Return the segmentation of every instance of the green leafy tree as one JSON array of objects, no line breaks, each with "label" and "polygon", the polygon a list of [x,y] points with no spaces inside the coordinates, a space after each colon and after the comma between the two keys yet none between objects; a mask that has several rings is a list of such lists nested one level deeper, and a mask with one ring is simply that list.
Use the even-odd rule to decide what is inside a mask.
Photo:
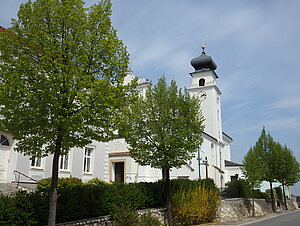
[{"label": "green leafy tree", "polygon": [[274,159],[277,163],[277,166],[275,174],[276,174],[276,179],[282,184],[283,196],[284,196],[285,208],[287,209],[286,197],[285,190],[285,185],[292,185],[300,180],[300,167],[299,163],[293,154],[292,150],[287,147],[286,145],[284,146],[277,144],[277,147],[274,152]]},{"label": "green leafy tree", "polygon": [[115,138],[114,129],[118,126],[122,111],[128,106],[127,98],[129,87],[123,85],[123,80],[128,69],[128,54],[123,44],[118,38],[110,20],[111,12],[111,4],[110,0],[104,0],[86,9],[82,0],[36,0],[25,3],[20,6],[17,19],[12,20],[12,26],[7,31],[0,34],[0,97],[1,101],[0,110],[0,130],[10,132],[17,141],[17,151],[33,156],[45,156],[53,153],[51,194],[48,225],[55,225],[57,194],[58,164],[59,156],[66,153],[73,147],[82,147],[88,144],[93,140],[106,141]]},{"label": "green leafy tree", "polygon": [[272,184],[276,179],[275,173],[276,165],[274,161],[273,162],[274,155],[273,155],[275,144],[276,144],[273,139],[270,133],[266,133],[265,127],[263,127],[261,134],[254,147],[252,148],[253,150],[259,158],[261,162],[262,170],[261,168],[262,175],[262,179],[268,181],[270,185],[271,196],[272,202],[272,208],[275,213],[274,193],[273,192]]},{"label": "green leafy tree", "polygon": [[203,120],[200,109],[200,103],[198,99],[190,96],[186,90],[184,91],[178,88],[175,81],[171,82],[170,86],[166,83],[166,79],[162,76],[154,87],[150,85],[146,93],[146,97],[141,97],[131,106],[129,114],[125,120],[124,131],[124,136],[127,142],[130,146],[129,148],[131,156],[141,165],[149,165],[154,168],[161,168],[163,179],[166,183],[167,203],[169,221],[172,225],[171,212],[171,206],[169,185],[170,173],[170,169],[174,167],[179,168],[192,158],[197,150],[202,141],[201,135],[204,129]]},{"label": "green leafy tree", "polygon": [[285,192],[284,185],[292,185],[300,180],[300,168],[299,163],[294,156],[291,150],[286,146],[283,147],[280,143],[274,141],[270,133],[266,134],[265,128],[263,128],[260,136],[254,147],[250,149],[246,156],[244,158],[244,168],[245,174],[248,180],[255,186],[256,183],[265,180],[269,182],[272,202],[272,208],[275,212],[274,195],[272,186],[272,182],[277,181],[281,182],[283,187],[285,202],[285,206],[287,209]]},{"label": "green leafy tree", "polygon": [[266,168],[265,162],[264,162],[262,150],[257,148],[253,148],[251,147],[245,156],[243,160],[243,165],[244,165],[243,169],[245,176],[249,182],[251,187],[252,195],[252,213],[254,217],[255,215],[254,200],[254,189],[260,186],[261,183],[265,174]]}]

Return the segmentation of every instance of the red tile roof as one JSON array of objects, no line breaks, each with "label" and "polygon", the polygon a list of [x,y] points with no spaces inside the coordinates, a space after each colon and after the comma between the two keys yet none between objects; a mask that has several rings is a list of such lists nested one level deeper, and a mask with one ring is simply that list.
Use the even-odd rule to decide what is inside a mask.
[{"label": "red tile roof", "polygon": [[4,27],[0,26],[0,32],[7,32],[7,31]]}]

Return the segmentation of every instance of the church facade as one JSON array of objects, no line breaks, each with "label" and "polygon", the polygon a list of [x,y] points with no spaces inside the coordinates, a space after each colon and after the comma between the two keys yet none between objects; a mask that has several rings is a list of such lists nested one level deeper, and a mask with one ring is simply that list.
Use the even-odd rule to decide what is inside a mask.
[{"label": "church facade", "polygon": [[[205,119],[205,128],[203,134],[203,143],[196,153],[194,158],[179,169],[171,169],[171,179],[179,178],[194,179],[212,178],[218,187],[222,189],[227,182],[242,175],[241,169],[241,165],[231,162],[230,143],[234,140],[222,131],[221,108],[221,92],[217,85],[218,76],[215,71],[217,67],[211,57],[206,55],[204,51],[205,47],[203,45],[203,51],[201,55],[190,62],[196,71],[190,73],[192,80],[191,84],[188,88],[189,93],[194,96],[198,96],[201,100],[201,107],[202,113]],[[83,148],[74,148],[66,155],[60,157],[59,164],[59,177],[76,177],[80,178],[85,182],[95,177],[108,182],[129,182],[156,181],[162,178],[161,170],[139,165],[131,158],[128,150],[128,146],[124,139],[120,138],[106,143],[94,141],[89,145]],[[0,183],[9,183],[17,181],[25,184],[33,181],[37,181],[43,178],[51,177],[52,156],[31,158],[15,151],[16,142],[10,134],[0,132]],[[144,96],[149,83],[147,80],[140,77],[137,88]],[[125,84],[134,79],[134,75],[130,72],[125,79]]]}]

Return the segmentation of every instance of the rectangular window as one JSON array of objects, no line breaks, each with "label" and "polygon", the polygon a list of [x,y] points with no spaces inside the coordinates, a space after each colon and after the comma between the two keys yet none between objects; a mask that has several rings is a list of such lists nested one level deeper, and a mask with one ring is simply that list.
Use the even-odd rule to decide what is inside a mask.
[{"label": "rectangular window", "polygon": [[91,169],[92,155],[93,149],[91,148],[85,148],[84,155],[84,166],[83,166],[85,174],[86,173],[90,173],[91,171]]},{"label": "rectangular window", "polygon": [[69,168],[69,164],[68,166],[69,162],[69,153],[68,153],[64,155],[60,155],[59,169],[62,170],[68,170]]},{"label": "rectangular window", "polygon": [[31,167],[41,168],[41,159],[42,161],[41,157],[39,157],[33,156],[31,159]]}]

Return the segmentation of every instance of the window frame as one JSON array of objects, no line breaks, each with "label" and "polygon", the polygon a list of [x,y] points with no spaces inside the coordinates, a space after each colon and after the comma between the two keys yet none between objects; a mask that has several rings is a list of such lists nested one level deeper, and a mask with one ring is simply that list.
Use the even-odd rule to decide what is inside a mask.
[{"label": "window frame", "polygon": [[[31,169],[43,169],[42,158],[43,157],[33,156],[31,158],[30,165]],[[40,161],[35,161],[38,160]],[[40,164],[37,164],[38,163]]]},{"label": "window frame", "polygon": [[199,80],[199,87],[201,87],[205,86],[205,80],[206,79],[202,78],[200,79]]},{"label": "window frame", "polygon": [[[6,147],[7,148],[11,146],[10,141],[8,137],[2,134],[0,134],[0,146],[2,147]],[[7,142],[7,146],[5,143],[3,142]],[[2,139],[3,137],[3,141]]]},{"label": "window frame", "polygon": [[59,161],[59,171],[70,171],[70,152],[65,153],[67,154],[61,155],[60,154]]},{"label": "window frame", "polygon": [[[93,166],[93,162],[94,148],[90,147],[86,147],[84,148],[83,163],[83,173],[86,174],[92,174],[93,172],[92,173]],[[90,154],[88,155],[87,156],[87,151],[90,151]]]}]

